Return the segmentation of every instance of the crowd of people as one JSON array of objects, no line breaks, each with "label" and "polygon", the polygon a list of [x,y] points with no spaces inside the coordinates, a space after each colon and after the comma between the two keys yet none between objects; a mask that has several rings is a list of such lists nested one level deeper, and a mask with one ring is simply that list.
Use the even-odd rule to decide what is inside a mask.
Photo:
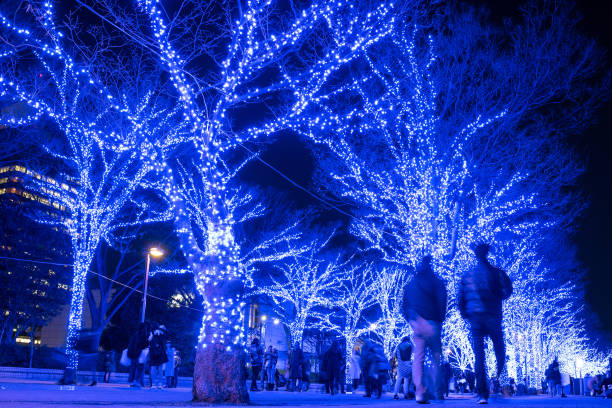
[{"label": "crowd of people", "polygon": [[[399,399],[399,390],[403,383],[404,399],[410,396],[409,386],[413,383],[416,403],[426,404],[432,399],[442,400],[447,395],[451,376],[450,363],[442,362],[441,329],[447,310],[447,295],[446,284],[434,272],[431,256],[424,256],[417,269],[415,276],[404,290],[404,313],[412,331],[412,339],[404,337],[398,347],[393,362],[397,365],[394,396]],[[492,265],[487,258],[490,248],[488,244],[481,243],[473,247],[477,262],[475,267],[465,272],[460,282],[457,303],[462,316],[470,325],[475,359],[474,376],[465,375],[463,388],[476,389],[479,404],[484,404],[488,401],[491,383],[498,383],[505,364],[505,348],[502,329],[502,302],[512,294],[512,282],[504,271]],[[376,396],[380,398],[392,368],[381,346],[366,340],[359,351],[355,350],[351,359],[351,380],[355,386],[359,370],[363,379],[366,397]],[[333,395],[337,390],[344,392],[346,364],[338,342],[334,342],[323,355],[320,371],[326,384],[326,391]],[[289,380],[288,389],[299,390],[306,377],[304,373],[305,360],[303,351],[296,345],[289,356]],[[252,373],[251,391],[257,390],[257,382],[263,361],[263,352],[258,339],[254,339],[249,350]],[[491,339],[495,352],[497,370],[489,384],[485,365],[484,350],[486,336]],[[426,354],[431,360],[426,374],[425,367]],[[276,383],[269,373],[266,380]]]},{"label": "crowd of people", "polygon": [[144,380],[145,373],[149,372],[149,387],[155,389],[172,388],[177,386],[178,374],[178,368],[180,364],[179,354],[168,339],[168,334],[165,326],[144,322],[139,325],[137,330],[131,337],[128,346],[123,352],[120,363],[129,367],[128,383],[133,387],[145,387]]}]

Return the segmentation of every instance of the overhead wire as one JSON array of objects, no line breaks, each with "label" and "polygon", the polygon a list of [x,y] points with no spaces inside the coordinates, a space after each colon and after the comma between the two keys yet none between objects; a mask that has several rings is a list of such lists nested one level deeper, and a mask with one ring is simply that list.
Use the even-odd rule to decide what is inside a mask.
[{"label": "overhead wire", "polygon": [[[38,260],[22,258],[16,258],[12,257],[0,256],[0,259],[16,261],[50,265],[59,266],[69,267],[73,268],[74,266],[71,264],[59,263],[55,262]],[[104,275],[94,271],[90,269],[88,272],[95,275],[112,282],[118,285],[128,288],[132,291],[142,294],[145,292],[135,287],[131,286],[119,281],[115,280]],[[172,299],[165,299],[151,294],[147,292],[147,297],[150,298],[167,303],[172,301]],[[186,305],[181,305],[179,302],[179,308],[184,308],[199,312],[204,313],[204,310],[196,308]]]}]

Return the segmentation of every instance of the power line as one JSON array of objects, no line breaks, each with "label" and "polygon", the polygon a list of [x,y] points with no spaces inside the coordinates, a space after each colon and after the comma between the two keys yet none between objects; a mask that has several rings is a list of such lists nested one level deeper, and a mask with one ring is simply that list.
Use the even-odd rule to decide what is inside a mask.
[{"label": "power line", "polygon": [[[73,268],[74,266],[71,264],[60,263],[48,261],[34,260],[33,259],[17,258],[2,256],[0,256],[0,259],[33,263],[69,267]],[[92,270],[88,270],[88,273],[91,273],[119,285],[130,289],[135,292],[143,294],[142,290],[136,288],[108,277],[102,274],[96,272]],[[147,293],[147,297],[167,303],[171,301],[171,299],[164,299],[154,295]],[[179,308],[185,308],[203,313],[204,313],[204,310],[195,308],[185,305],[180,305],[179,303]]]}]

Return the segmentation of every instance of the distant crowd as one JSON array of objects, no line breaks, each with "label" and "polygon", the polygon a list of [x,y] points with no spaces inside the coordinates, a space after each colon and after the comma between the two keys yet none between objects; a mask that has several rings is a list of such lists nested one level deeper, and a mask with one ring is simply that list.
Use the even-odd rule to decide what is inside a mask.
[{"label": "distant crowd", "polygon": [[[404,399],[413,399],[420,404],[427,404],[432,400],[442,400],[449,395],[450,388],[459,393],[475,393],[479,404],[487,404],[490,393],[502,393],[501,375],[504,371],[506,358],[502,322],[502,302],[512,294],[512,283],[506,272],[492,265],[488,259],[490,245],[481,242],[473,247],[477,262],[475,267],[465,272],[459,286],[457,303],[462,316],[470,326],[475,363],[474,371],[469,365],[466,370],[453,370],[448,360],[444,361],[441,346],[441,328],[447,312],[447,293],[445,283],[434,273],[431,256],[425,256],[420,263],[415,276],[405,288],[404,314],[412,330],[412,337],[403,337],[390,362],[380,345],[366,340],[360,346],[355,348],[349,361],[345,361],[340,343],[335,340],[325,352],[314,358],[319,364],[319,379],[325,383],[325,392],[330,394],[352,392],[358,389],[361,383],[364,387],[364,397],[381,397],[385,389],[394,392],[394,399],[399,399],[401,390]],[[265,352],[258,338],[253,338],[249,348],[251,375],[250,391],[275,390],[285,386],[288,391],[303,391],[309,389],[311,360],[306,357],[298,344],[290,351],[283,376],[277,368],[278,352],[272,345]],[[556,357],[546,371],[541,387],[552,397],[559,395],[565,398],[562,377]],[[601,395],[612,382],[612,374],[588,377],[586,384],[592,395]],[[485,364],[485,340],[487,336],[492,341],[496,362],[496,372],[488,377]],[[509,378],[503,384],[505,394],[512,395],[520,391],[515,379]],[[351,376],[347,382],[346,375]]]}]

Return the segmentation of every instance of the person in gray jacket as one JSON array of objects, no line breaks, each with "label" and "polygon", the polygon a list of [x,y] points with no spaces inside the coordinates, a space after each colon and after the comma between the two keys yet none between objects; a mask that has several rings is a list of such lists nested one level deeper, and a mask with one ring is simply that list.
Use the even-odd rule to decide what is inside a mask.
[{"label": "person in gray jacket", "polygon": [[[441,327],[446,315],[447,301],[447,292],[444,282],[434,274],[431,263],[433,259],[428,255],[423,258],[417,269],[417,273],[407,286],[404,295],[404,312],[413,332],[414,352],[414,359],[412,367],[412,375],[416,390],[416,403],[425,404],[429,403],[427,396],[428,392],[435,395],[437,399],[443,399],[441,388],[440,370],[441,346]],[[433,363],[431,368],[434,379],[434,389],[428,390],[424,382],[424,360],[426,347],[430,349],[433,359]]]}]

